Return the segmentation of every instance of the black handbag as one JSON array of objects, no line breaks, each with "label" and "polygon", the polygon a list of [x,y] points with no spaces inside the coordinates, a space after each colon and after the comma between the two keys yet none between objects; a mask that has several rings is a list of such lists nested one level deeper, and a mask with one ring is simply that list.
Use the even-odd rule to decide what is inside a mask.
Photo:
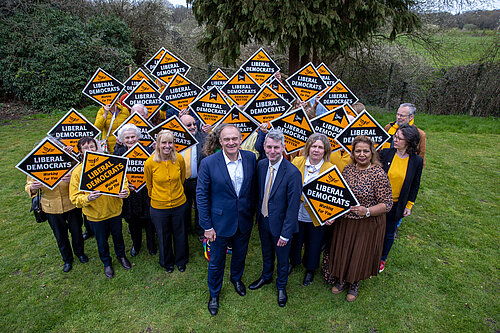
[{"label": "black handbag", "polygon": [[42,210],[41,203],[41,192],[39,189],[36,196],[32,198],[32,203],[30,213],[31,211],[34,213],[35,219],[37,223],[41,223],[45,221],[47,221],[47,217],[46,213]]}]

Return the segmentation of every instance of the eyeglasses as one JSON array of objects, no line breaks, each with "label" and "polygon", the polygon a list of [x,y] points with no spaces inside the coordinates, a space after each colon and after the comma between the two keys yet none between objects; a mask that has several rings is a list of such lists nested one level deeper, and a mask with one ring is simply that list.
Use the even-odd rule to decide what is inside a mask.
[{"label": "eyeglasses", "polygon": [[188,123],[184,125],[188,127],[195,126],[196,126],[196,123],[194,122],[192,123]]},{"label": "eyeglasses", "polygon": [[409,114],[403,114],[397,113],[396,116],[401,118],[405,118],[409,117]]},{"label": "eyeglasses", "polygon": [[393,139],[395,141],[405,140],[406,139],[398,136],[394,136]]}]

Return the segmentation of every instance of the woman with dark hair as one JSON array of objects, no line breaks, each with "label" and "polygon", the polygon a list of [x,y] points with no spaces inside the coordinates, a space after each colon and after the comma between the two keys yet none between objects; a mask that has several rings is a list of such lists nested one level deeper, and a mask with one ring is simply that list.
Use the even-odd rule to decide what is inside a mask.
[{"label": "woman with dark hair", "polygon": [[[129,270],[131,265],[125,254],[125,247],[122,232],[122,223],[121,214],[123,201],[129,194],[128,183],[125,177],[123,188],[119,193],[118,197],[104,195],[99,191],[94,191],[90,193],[79,190],[79,186],[82,172],[82,163],[73,170],[69,190],[70,201],[77,207],[82,209],[83,213],[88,219],[91,228],[95,235],[99,256],[104,265],[104,273],[107,278],[114,278],[114,273],[109,248],[108,239],[111,233],[113,241],[115,253],[118,260],[125,270]],[[97,152],[97,142],[92,137],[82,137],[78,142],[77,146],[80,153],[83,157],[86,151]]]},{"label": "woman with dark hair", "polygon": [[[320,256],[326,227],[321,225],[314,215],[302,195],[298,216],[299,232],[293,235],[290,253],[290,262],[289,271],[302,262],[306,270],[306,273],[303,282],[304,287],[310,285],[313,281],[315,271],[319,266]],[[330,161],[331,145],[328,139],[324,134],[314,133],[308,139],[303,150],[303,156],[298,156],[293,159],[292,164],[298,168],[302,175],[302,181],[303,185],[307,184],[310,180],[334,165]],[[304,254],[302,258],[302,248],[304,244]]]},{"label": "woman with dark hair", "polygon": [[352,147],[351,164],[346,166],[342,174],[358,201],[360,205],[350,207],[350,211],[333,222],[327,220],[327,224],[333,224],[333,233],[326,266],[325,279],[329,282],[333,282],[332,293],[339,294],[348,287],[347,301],[352,302],[357,298],[360,281],[377,275],[385,232],[385,223],[386,213],[392,208],[392,199],[390,183],[388,178],[381,166],[373,143],[368,136],[358,136],[353,140]]},{"label": "woman with dark hair", "polygon": [[385,262],[393,244],[397,223],[401,218],[409,216],[412,208],[417,197],[423,166],[423,159],[417,153],[420,136],[417,128],[407,124],[399,127],[394,135],[394,147],[382,150],[380,154],[383,165],[383,169],[387,172],[391,185],[394,204],[391,210],[387,215],[384,245],[379,270],[381,273],[385,268]]},{"label": "woman with dark hair", "polygon": [[187,202],[183,187],[186,171],[184,157],[175,151],[174,144],[174,136],[172,132],[168,130],[163,130],[157,135],[155,152],[146,161],[144,165],[144,171],[148,192],[151,199],[150,215],[158,236],[159,250],[159,263],[169,273],[174,272],[174,264],[177,265],[179,271],[184,272],[186,268],[186,264],[188,260],[184,220],[185,209],[187,209]]},{"label": "woman with dark hair", "polygon": [[[122,215],[128,224],[133,245],[129,253],[133,257],[137,256],[142,246],[142,229],[145,228],[146,232],[147,247],[150,254],[152,255],[156,254],[155,233],[154,227],[151,221],[149,212],[150,206],[150,199],[147,192],[147,189],[143,188],[138,191],[133,184],[129,183],[130,195],[123,202]],[[138,142],[141,134],[139,128],[133,124],[125,124],[118,132],[118,139],[123,145],[115,145],[115,150],[113,154],[118,156],[122,156]],[[147,153],[152,153],[153,149],[149,147],[145,147]]]}]

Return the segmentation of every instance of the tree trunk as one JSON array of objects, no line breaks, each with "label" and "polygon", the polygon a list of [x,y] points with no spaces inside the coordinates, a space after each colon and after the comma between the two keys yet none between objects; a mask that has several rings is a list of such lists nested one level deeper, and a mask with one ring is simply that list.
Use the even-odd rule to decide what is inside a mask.
[{"label": "tree trunk", "polygon": [[392,85],[392,81],[394,69],[394,64],[395,63],[391,62],[389,74],[388,84],[386,94],[385,109],[388,110],[389,110],[390,105],[390,101]]},{"label": "tree trunk", "polygon": [[289,67],[288,74],[289,76],[296,72],[300,67],[299,68],[300,62],[300,56],[299,58],[300,47],[298,42],[294,41],[295,42],[291,42],[289,49]]},{"label": "tree trunk", "polygon": [[484,64],[480,63],[478,67],[476,72],[475,79],[475,84],[473,92],[473,95],[469,111],[469,116],[474,116],[474,111],[476,107],[476,103],[479,90],[480,81],[484,65]]}]

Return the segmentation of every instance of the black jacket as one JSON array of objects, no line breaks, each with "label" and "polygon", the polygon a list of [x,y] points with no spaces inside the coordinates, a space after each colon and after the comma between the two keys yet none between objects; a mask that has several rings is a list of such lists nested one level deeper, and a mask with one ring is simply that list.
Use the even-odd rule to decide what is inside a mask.
[{"label": "black jacket", "polygon": [[[416,154],[411,154],[409,158],[407,170],[397,204],[395,218],[398,220],[403,217],[404,210],[408,201],[415,202],[418,193],[420,182],[423,166],[423,161],[421,157]],[[388,173],[390,167],[397,149],[393,148],[388,148],[390,149],[385,149],[379,152],[380,157],[384,171]]]}]

